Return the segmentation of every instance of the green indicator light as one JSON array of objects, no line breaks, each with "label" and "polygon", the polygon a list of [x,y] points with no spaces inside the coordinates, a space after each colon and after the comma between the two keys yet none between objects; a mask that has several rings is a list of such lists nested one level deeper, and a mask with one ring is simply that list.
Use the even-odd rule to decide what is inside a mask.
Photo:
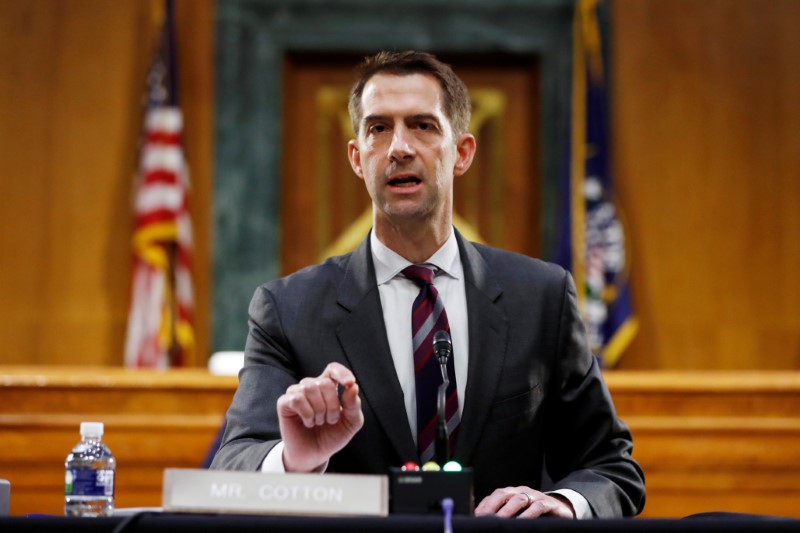
[{"label": "green indicator light", "polygon": [[454,461],[450,461],[446,463],[445,463],[442,469],[446,472],[458,472],[462,471],[462,467],[458,462]]}]

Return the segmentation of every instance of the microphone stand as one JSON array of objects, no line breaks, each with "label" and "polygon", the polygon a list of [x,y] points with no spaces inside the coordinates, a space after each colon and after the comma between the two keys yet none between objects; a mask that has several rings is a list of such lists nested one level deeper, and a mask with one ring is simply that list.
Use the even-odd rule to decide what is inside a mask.
[{"label": "microphone stand", "polygon": [[446,416],[446,392],[449,385],[449,380],[447,374],[446,359],[444,362],[440,361],[440,365],[443,382],[438,388],[437,393],[437,405],[438,415],[437,430],[435,444],[435,460],[440,466],[445,464],[449,459],[449,440]]}]

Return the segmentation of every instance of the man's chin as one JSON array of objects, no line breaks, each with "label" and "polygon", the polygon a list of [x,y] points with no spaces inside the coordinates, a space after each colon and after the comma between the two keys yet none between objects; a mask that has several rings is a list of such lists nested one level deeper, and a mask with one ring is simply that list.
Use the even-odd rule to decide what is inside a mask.
[{"label": "man's chin", "polygon": [[429,219],[432,215],[432,210],[415,202],[397,202],[384,207],[383,212],[387,219],[396,223],[422,222]]}]

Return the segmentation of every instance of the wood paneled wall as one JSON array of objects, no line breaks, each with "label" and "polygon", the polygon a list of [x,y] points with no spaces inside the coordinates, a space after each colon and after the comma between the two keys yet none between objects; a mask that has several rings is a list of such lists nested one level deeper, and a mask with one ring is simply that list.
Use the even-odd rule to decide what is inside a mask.
[{"label": "wood paneled wall", "polygon": [[[611,4],[612,44],[611,67],[615,174],[631,237],[633,299],[643,326],[621,365],[626,368],[800,368],[800,238],[800,180],[795,178],[800,164],[800,2],[793,0],[613,0]],[[150,55],[152,3],[138,0],[0,0],[0,347],[0,364],[120,364],[129,294],[129,254],[131,186],[141,119],[141,95]],[[213,0],[176,0],[182,100],[186,115],[186,145],[194,186],[195,260],[200,354],[208,352],[212,154]]]},{"label": "wood paneled wall", "polygon": [[[155,34],[153,20],[155,3],[138,0],[0,0],[0,247],[0,363],[121,365],[130,287],[133,176],[137,165],[137,149],[143,114],[143,93]],[[185,147],[192,176],[198,347],[201,354],[207,352],[209,316],[210,194],[212,150],[212,60],[213,0],[177,0],[176,9],[180,97],[185,114]]]},{"label": "wood paneled wall", "polygon": [[800,368],[800,110],[800,2],[793,0],[614,0],[612,4],[613,55],[612,60],[614,161],[618,186],[632,241],[632,292],[641,323],[640,334],[622,362],[623,367],[688,369],[707,368]]}]

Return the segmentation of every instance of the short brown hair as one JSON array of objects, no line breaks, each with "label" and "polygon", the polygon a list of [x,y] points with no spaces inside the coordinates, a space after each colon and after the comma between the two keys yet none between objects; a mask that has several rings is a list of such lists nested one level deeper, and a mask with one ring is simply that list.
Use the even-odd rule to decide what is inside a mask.
[{"label": "short brown hair", "polygon": [[432,76],[438,80],[442,89],[444,108],[444,112],[451,124],[455,136],[468,132],[471,110],[471,105],[467,88],[463,81],[455,74],[450,66],[440,61],[433,55],[425,52],[409,51],[399,52],[383,51],[368,57],[356,68],[358,79],[351,89],[348,108],[355,134],[358,135],[362,116],[361,99],[365,85],[375,75],[381,73],[396,75],[424,74]]}]

